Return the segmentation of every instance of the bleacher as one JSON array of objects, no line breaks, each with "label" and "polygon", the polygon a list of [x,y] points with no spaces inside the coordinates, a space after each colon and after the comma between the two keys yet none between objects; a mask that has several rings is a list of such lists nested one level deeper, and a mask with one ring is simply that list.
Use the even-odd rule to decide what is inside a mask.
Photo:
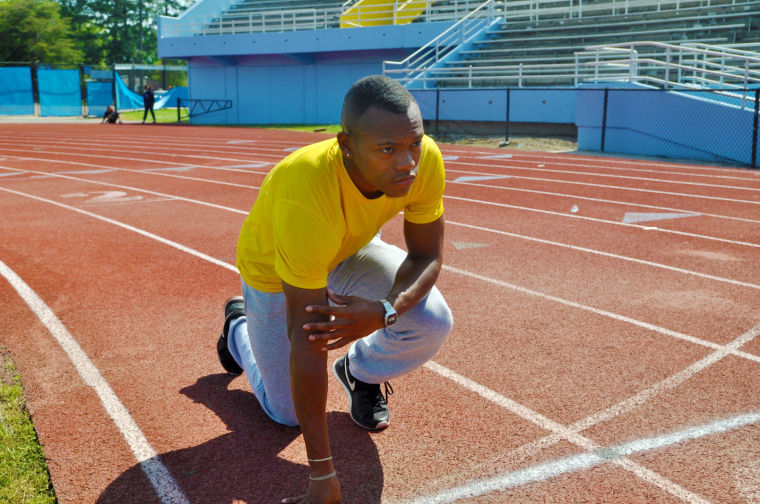
[{"label": "bleacher", "polygon": [[[360,1],[349,2],[332,0],[243,0],[234,4],[219,16],[206,22],[202,30],[196,32],[197,35],[216,35],[337,28],[341,27],[341,16]],[[427,7],[421,15],[406,19],[402,22],[429,22],[457,20],[480,3],[474,0],[440,0],[427,2]],[[380,7],[386,7],[391,17],[396,15],[396,10],[408,6],[409,2],[398,2],[388,0],[381,3]],[[378,6],[370,6],[365,8],[370,12]],[[393,24],[395,20],[387,19],[386,24]]]},{"label": "bleacher", "polygon": [[[755,1],[713,0],[710,4],[699,2],[629,2],[630,9],[625,14],[620,1],[616,5],[600,0],[596,2],[584,2],[584,12],[580,15],[571,9],[552,8],[549,2],[543,12],[506,12],[506,20],[488,30],[485,40],[473,42],[473,47],[458,52],[455,60],[448,61],[438,70],[428,72],[428,78],[436,78],[435,87],[455,86],[490,87],[528,84],[549,85],[574,84],[569,72],[546,72],[548,67],[572,66],[576,59],[576,53],[591,45],[613,44],[625,42],[650,41],[677,44],[689,42],[718,45],[746,43],[760,41],[760,3]],[[655,47],[649,53],[639,54],[639,58],[662,56]],[[505,82],[505,75],[512,75],[514,79]]]}]

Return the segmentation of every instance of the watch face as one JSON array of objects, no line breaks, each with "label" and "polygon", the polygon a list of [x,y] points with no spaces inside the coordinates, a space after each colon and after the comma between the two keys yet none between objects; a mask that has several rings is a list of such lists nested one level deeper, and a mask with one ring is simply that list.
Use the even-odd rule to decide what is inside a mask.
[{"label": "watch face", "polygon": [[389,314],[386,318],[386,326],[388,326],[392,325],[396,323],[398,317],[397,313],[391,313],[393,314]]}]

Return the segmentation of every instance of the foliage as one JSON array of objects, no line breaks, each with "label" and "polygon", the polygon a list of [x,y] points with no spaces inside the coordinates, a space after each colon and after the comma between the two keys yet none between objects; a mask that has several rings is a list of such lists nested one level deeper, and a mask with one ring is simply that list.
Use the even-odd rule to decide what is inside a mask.
[{"label": "foliage", "polygon": [[66,65],[77,64],[82,61],[83,55],[81,51],[75,48],[69,19],[61,16],[61,9],[59,4],[52,0],[9,0],[0,2],[0,61],[28,62],[33,64]]},{"label": "foliage", "polygon": [[190,0],[59,0],[64,14],[71,17],[75,32],[76,45],[84,52],[87,63],[106,65],[117,63],[157,63],[157,15],[177,15],[186,8]]}]

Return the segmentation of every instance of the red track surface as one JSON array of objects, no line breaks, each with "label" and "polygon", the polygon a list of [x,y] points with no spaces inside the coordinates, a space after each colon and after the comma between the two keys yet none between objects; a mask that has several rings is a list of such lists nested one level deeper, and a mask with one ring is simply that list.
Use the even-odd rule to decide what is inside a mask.
[{"label": "red track surface", "polygon": [[[455,315],[455,328],[447,344],[429,365],[393,383],[392,427],[379,435],[366,434],[350,421],[343,392],[333,382],[327,402],[334,452],[347,503],[454,502],[760,502],[760,326],[760,171],[567,154],[546,154],[441,145],[447,160],[446,268],[438,282]],[[0,260],[4,278],[0,283],[0,336],[23,374],[30,407],[60,503],[272,503],[303,490],[308,468],[299,430],[273,425],[259,408],[244,379],[223,374],[213,347],[221,324],[221,303],[240,289],[232,264],[238,230],[267,171],[290,150],[324,136],[233,128],[5,124],[0,127]],[[677,218],[625,223],[626,213],[694,214]],[[85,355],[102,376],[83,378],[69,355]],[[401,243],[400,221],[392,221],[383,232],[386,240]],[[84,352],[65,351],[66,331]],[[36,296],[50,309],[60,322],[47,320]],[[458,177],[493,177],[457,182]],[[23,282],[31,291],[16,292]]]}]

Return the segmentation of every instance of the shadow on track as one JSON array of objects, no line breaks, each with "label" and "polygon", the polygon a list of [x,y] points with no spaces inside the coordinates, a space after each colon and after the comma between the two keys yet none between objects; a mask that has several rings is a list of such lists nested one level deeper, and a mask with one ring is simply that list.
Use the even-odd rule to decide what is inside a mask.
[{"label": "shadow on track", "polygon": [[[251,392],[226,389],[235,376],[227,374],[215,374],[201,378],[194,384],[179,391],[197,402],[205,405],[221,418],[231,431],[197,446],[160,454],[160,459],[171,473],[191,503],[216,504],[248,503],[257,504],[279,503],[283,498],[303,493],[307,486],[308,466],[284,460],[277,455],[300,436],[300,429],[280,425],[268,419]],[[347,413],[329,412],[328,419],[336,470],[341,478],[345,503],[379,504],[383,487],[383,473],[376,447],[369,433],[356,426]],[[136,464],[113,481],[98,499],[97,504],[161,503],[140,465]]]}]

